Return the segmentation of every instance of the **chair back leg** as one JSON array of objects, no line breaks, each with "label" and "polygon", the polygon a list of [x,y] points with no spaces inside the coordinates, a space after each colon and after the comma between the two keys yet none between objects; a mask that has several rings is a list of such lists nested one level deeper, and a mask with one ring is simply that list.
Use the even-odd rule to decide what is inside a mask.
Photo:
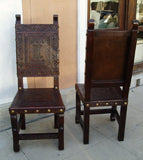
[{"label": "chair back leg", "polygon": [[115,117],[117,106],[112,106],[110,117],[111,122],[112,121],[115,121],[116,117]]},{"label": "chair back leg", "polygon": [[64,148],[64,115],[63,114],[59,114],[59,118],[58,116],[59,122],[58,126],[59,128],[59,136],[58,134],[59,138],[59,150],[63,150]]},{"label": "chair back leg", "polygon": [[123,141],[124,140],[125,126],[126,120],[127,106],[122,105],[121,107],[120,114],[119,127],[118,135],[118,139],[119,141]]},{"label": "chair back leg", "polygon": [[26,129],[25,120],[25,114],[20,114],[20,123],[21,123],[20,127],[23,131],[24,130]]},{"label": "chair back leg", "polygon": [[84,133],[83,138],[84,144],[89,144],[89,121],[90,115],[89,117],[90,111],[89,106],[88,108],[85,104],[84,106],[84,128],[83,126],[84,130],[83,135]]},{"label": "chair back leg", "polygon": [[76,91],[76,112],[75,121],[78,125],[80,117],[81,105],[80,99],[78,93]]}]

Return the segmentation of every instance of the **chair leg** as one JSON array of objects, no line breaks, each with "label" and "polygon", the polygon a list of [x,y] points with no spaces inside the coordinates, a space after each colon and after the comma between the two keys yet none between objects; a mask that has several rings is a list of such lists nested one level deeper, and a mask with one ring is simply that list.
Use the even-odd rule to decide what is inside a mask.
[{"label": "chair leg", "polygon": [[64,114],[60,114],[59,117],[59,127],[58,125],[59,129],[59,150],[63,150],[64,148]]},{"label": "chair leg", "polygon": [[79,107],[81,107],[80,100],[78,93],[76,91],[76,110],[75,123],[79,124],[77,123],[79,123],[80,113],[81,108]]},{"label": "chair leg", "polygon": [[54,128],[58,128],[58,124],[59,114],[54,114]]},{"label": "chair leg", "polygon": [[11,123],[12,127],[13,141],[13,148],[14,152],[18,152],[20,150],[19,141],[18,127],[17,120],[17,116],[18,115],[14,114],[9,115],[11,116]]},{"label": "chair leg", "polygon": [[117,106],[112,106],[112,110],[110,115],[110,119],[111,121],[115,121],[116,117],[115,116],[115,112],[117,108]]},{"label": "chair leg", "polygon": [[126,118],[127,106],[121,106],[120,115],[119,129],[118,134],[118,139],[119,141],[123,141],[124,139],[125,128]]},{"label": "chair leg", "polygon": [[24,130],[26,129],[25,120],[25,114],[20,114],[21,125],[21,129]]},{"label": "chair leg", "polygon": [[83,133],[84,131],[83,136],[83,140],[84,144],[89,144],[89,117],[90,111],[89,107],[87,107],[84,103],[84,122]]}]

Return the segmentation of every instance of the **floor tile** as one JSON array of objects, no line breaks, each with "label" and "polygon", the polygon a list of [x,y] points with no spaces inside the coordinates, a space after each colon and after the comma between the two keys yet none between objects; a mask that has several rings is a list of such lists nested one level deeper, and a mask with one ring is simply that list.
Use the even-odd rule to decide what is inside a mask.
[{"label": "floor tile", "polygon": [[[84,146],[83,141],[83,133],[80,125],[75,123],[75,97],[72,100],[72,96],[75,96],[74,88],[70,88],[70,90],[62,90],[62,96],[64,97],[64,101],[68,107],[65,113],[65,126],[64,131],[65,148],[62,152],[58,150],[58,140],[52,140],[38,140],[20,141],[21,149],[19,153],[13,153],[12,134],[10,127],[11,127],[9,115],[8,108],[10,104],[6,104],[0,107],[0,159],[5,160],[46,160],[50,159],[57,160],[108,160],[143,160],[143,110],[143,101],[142,97],[143,91],[143,86],[139,86],[141,87],[134,88],[130,90],[126,124],[125,137],[124,141],[120,143],[117,139],[118,129],[118,122],[110,122],[110,115],[90,115],[90,129],[89,144]],[[54,132],[54,118],[52,114],[38,114],[34,115],[26,115],[26,130],[20,132],[24,133],[33,132]],[[68,99],[67,93],[70,94],[70,98]]]},{"label": "floor tile", "polygon": [[111,160],[136,160],[136,156],[120,146],[115,140],[113,141],[112,141],[108,139],[105,140],[100,143],[98,143],[91,148],[90,147],[87,151],[87,155],[88,154],[90,158],[88,158],[93,160],[95,159],[102,160],[108,160],[106,159]]},{"label": "floor tile", "polygon": [[8,137],[10,136],[6,133],[8,132],[2,132],[4,133],[0,133],[0,159],[3,160],[27,160],[26,156],[25,155],[22,151],[21,149],[21,151],[17,153],[13,152],[13,146],[11,137]]}]

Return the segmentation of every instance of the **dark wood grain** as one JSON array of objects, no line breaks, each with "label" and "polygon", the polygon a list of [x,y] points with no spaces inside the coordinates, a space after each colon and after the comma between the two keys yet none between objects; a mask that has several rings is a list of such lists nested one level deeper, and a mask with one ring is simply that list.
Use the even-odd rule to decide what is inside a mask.
[{"label": "dark wood grain", "polygon": [[127,22],[126,20],[127,25],[127,29],[131,30],[132,28],[132,21],[136,19],[136,14],[137,0],[126,0],[128,1],[127,4],[127,8],[128,6],[127,11],[128,9],[127,16]]},{"label": "dark wood grain", "polygon": [[[95,30],[92,28],[94,24],[89,22],[89,27],[87,33],[87,37],[85,73],[85,80],[84,84],[75,84],[76,94],[76,123],[80,123],[83,129],[83,143],[88,145],[89,141],[89,120],[90,114],[105,114],[110,113],[110,120],[113,121],[117,119],[119,125],[118,138],[119,142],[124,140],[125,125],[128,100],[128,96],[131,79],[133,67],[137,37],[138,23],[135,21],[132,27],[132,30]],[[81,100],[85,108],[82,110],[80,110],[80,102]],[[120,114],[118,113],[117,106],[121,106]],[[108,107],[105,109],[101,108],[96,108],[98,107]],[[95,107],[95,109],[90,109],[91,107]],[[81,114],[84,118],[82,119]]]},{"label": "dark wood grain", "polygon": [[[20,15],[16,15],[16,23],[15,27],[16,31],[16,50],[17,66],[18,86],[18,90],[14,99],[9,109],[9,112],[11,116],[11,120],[13,137],[13,148],[15,152],[18,152],[20,148],[19,145],[19,140],[23,140],[46,139],[58,139],[59,143],[59,150],[64,149],[64,115],[65,109],[59,89],[59,34],[58,17],[57,15],[53,16],[53,24],[21,24],[21,19]],[[55,127],[60,131],[53,133],[33,133],[21,134],[19,133],[20,129],[26,129],[25,118],[25,114],[37,114],[48,113],[46,114],[52,113],[55,115],[54,119]],[[25,89],[23,86],[23,77],[46,77],[54,77],[54,88],[39,88]],[[17,124],[17,117],[18,113],[20,116],[19,120]]]}]

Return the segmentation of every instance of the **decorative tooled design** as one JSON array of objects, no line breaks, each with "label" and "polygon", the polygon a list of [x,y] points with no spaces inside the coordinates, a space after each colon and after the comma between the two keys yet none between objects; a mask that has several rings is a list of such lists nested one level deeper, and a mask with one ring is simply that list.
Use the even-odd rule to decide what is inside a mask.
[{"label": "decorative tooled design", "polygon": [[59,54],[58,34],[58,26],[56,25],[16,25],[16,33],[17,63],[18,75],[21,76],[54,76],[59,75],[59,59],[58,52]]},{"label": "decorative tooled design", "polygon": [[36,32],[34,33],[38,32],[42,33],[40,32],[50,32],[55,31],[56,33],[58,29],[58,25],[51,24],[45,25],[47,24],[16,24],[16,32]]}]

